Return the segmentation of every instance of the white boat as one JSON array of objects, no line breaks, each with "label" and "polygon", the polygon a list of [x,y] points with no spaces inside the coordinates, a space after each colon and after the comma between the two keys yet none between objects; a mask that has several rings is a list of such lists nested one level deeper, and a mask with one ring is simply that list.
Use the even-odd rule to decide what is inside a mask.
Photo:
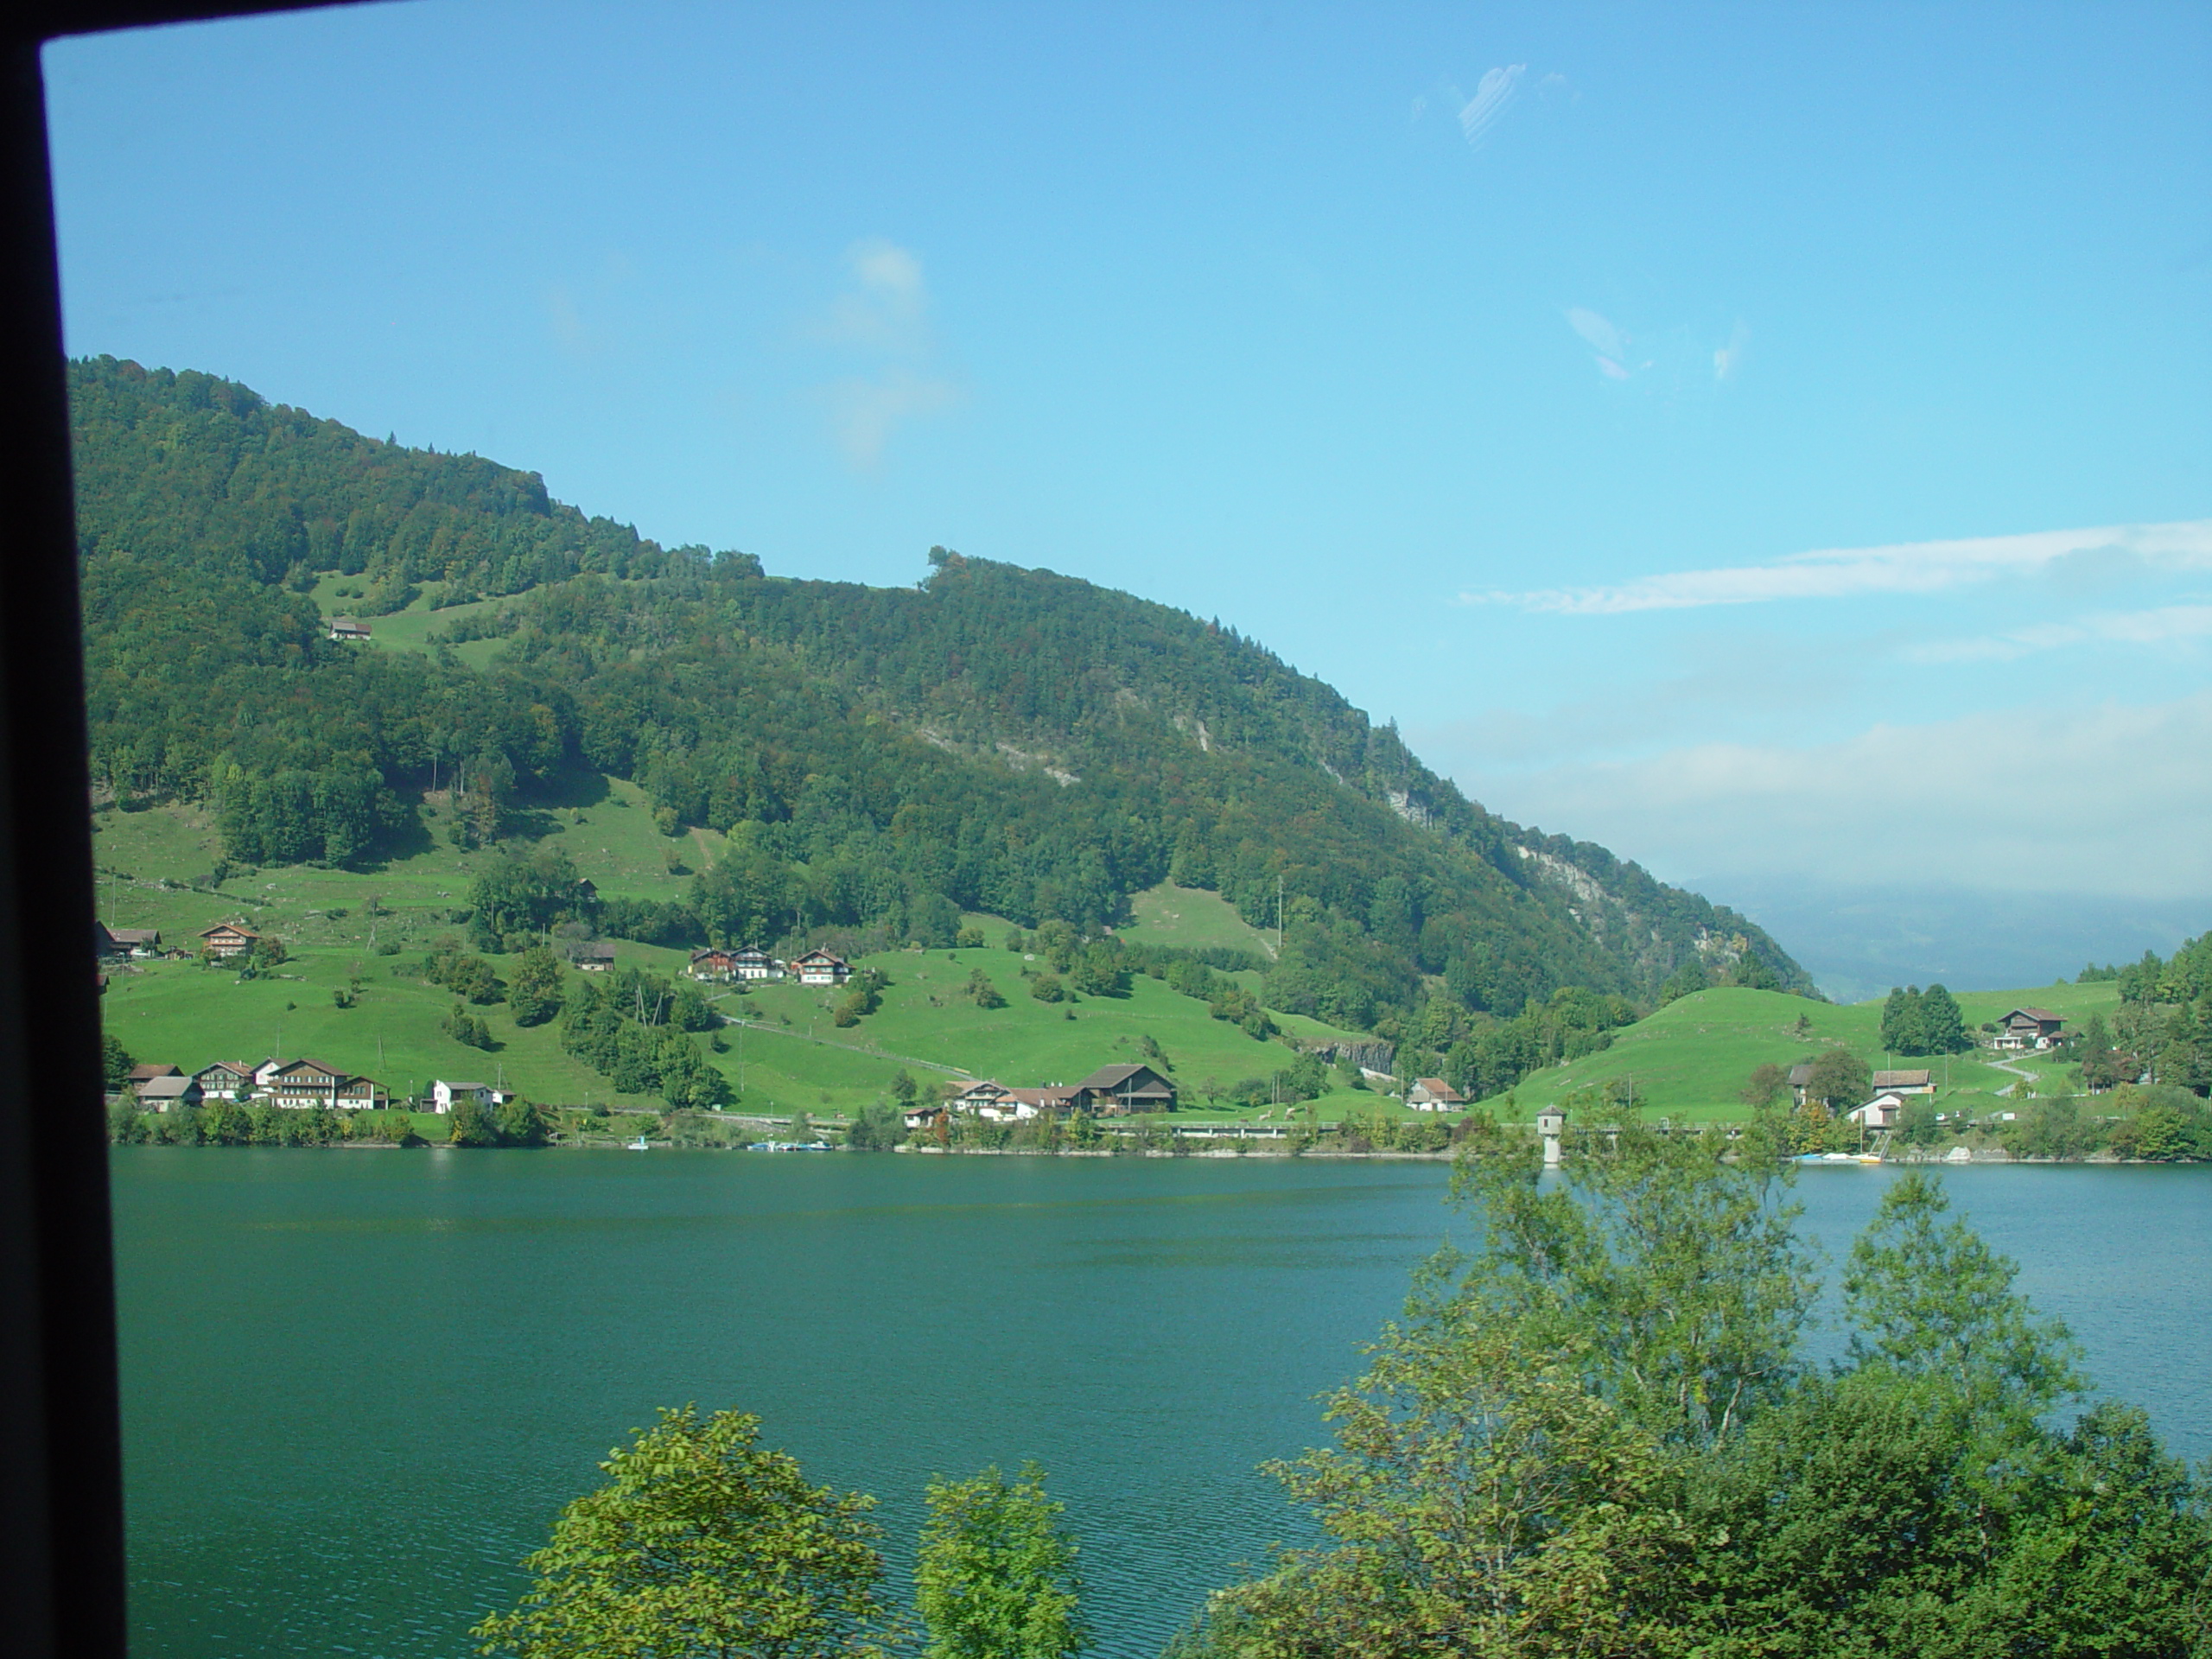
[{"label": "white boat", "polygon": [[651,1150],[650,1144],[644,1135],[640,1134],[635,1140],[626,1145],[626,1149],[637,1151]]}]

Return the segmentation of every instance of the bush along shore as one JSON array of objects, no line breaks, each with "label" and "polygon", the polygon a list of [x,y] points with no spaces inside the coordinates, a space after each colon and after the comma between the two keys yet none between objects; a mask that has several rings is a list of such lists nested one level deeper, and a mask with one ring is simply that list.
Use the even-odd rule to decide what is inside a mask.
[{"label": "bush along shore", "polygon": [[[1485,1109],[1408,1122],[1377,1111],[1332,1122],[1291,1115],[1281,1124],[1188,1122],[1164,1114],[1103,1120],[1085,1115],[1006,1123],[958,1117],[909,1129],[897,1107],[870,1107],[848,1118],[756,1115],[720,1111],[626,1111],[594,1107],[543,1107],[518,1097],[490,1109],[464,1100],[447,1115],[401,1109],[336,1111],[214,1102],[151,1113],[124,1099],[109,1109],[108,1136],[114,1144],[235,1147],[575,1148],[648,1146],[721,1150],[804,1149],[996,1156],[1296,1156],[1447,1160],[1463,1147],[1532,1138],[1532,1126],[1500,1122]],[[1788,1155],[1874,1147],[1887,1162],[2165,1163],[2212,1161],[2212,1108],[2186,1089],[2122,1084],[2086,1112],[2075,1098],[2034,1099],[2012,1116],[1994,1121],[1945,1120],[1931,1111],[1910,1112],[1896,1132],[1867,1139],[1849,1125],[1807,1122],[1803,1110],[1755,1112],[1745,1123],[1701,1126],[1733,1139],[1770,1137]],[[1569,1116],[1571,1145],[1649,1119],[1635,1109]]]}]

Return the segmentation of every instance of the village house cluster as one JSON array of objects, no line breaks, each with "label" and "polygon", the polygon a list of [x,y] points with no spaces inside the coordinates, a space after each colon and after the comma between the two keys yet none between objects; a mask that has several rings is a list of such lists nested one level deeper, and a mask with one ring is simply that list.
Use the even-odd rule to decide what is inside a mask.
[{"label": "village house cluster", "polygon": [[[403,1098],[395,1102],[383,1086],[370,1078],[335,1069],[304,1057],[289,1060],[273,1058],[256,1063],[218,1061],[188,1074],[175,1065],[144,1064],[132,1066],[127,1085],[142,1109],[164,1113],[177,1106],[200,1106],[213,1102],[274,1106],[282,1109],[351,1111],[412,1107],[416,1103]],[[434,1079],[421,1104],[442,1115],[467,1099],[487,1109],[505,1103],[510,1095],[493,1084],[470,1080]]]},{"label": "village house cluster", "polygon": [[747,982],[791,979],[804,986],[834,987],[845,984],[853,972],[848,962],[827,950],[813,949],[785,963],[756,949],[733,950],[713,946],[692,952],[686,972],[694,979],[711,982]]},{"label": "village house cluster", "polygon": [[960,1117],[984,1122],[1016,1122],[1037,1118],[1084,1115],[1116,1116],[1174,1111],[1177,1102],[1174,1084],[1148,1065],[1116,1064],[1102,1067],[1074,1084],[1053,1084],[1037,1087],[1010,1087],[990,1079],[968,1083],[940,1102],[918,1103],[903,1113],[909,1130],[945,1126]]}]

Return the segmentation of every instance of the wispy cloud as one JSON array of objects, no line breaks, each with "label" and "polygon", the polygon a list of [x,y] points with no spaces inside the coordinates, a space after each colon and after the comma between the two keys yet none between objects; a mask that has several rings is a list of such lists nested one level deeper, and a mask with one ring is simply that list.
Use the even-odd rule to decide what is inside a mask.
[{"label": "wispy cloud", "polygon": [[2068,621],[2037,625],[2003,633],[1965,639],[1926,641],[1904,652],[1906,660],[1929,664],[2013,660],[2036,652],[2087,644],[2154,645],[2212,636],[2212,603],[2183,603],[2134,611],[2096,613]]},{"label": "wispy cloud", "polygon": [[1462,594],[1464,604],[1510,604],[1528,611],[1586,615],[1887,594],[1926,594],[2011,575],[2035,573],[2073,557],[2106,556],[2173,569],[2212,569],[2212,519],[2144,525],[2128,525],[1801,553],[1759,564],[1660,574],[1617,586]]},{"label": "wispy cloud", "polygon": [[1469,146],[1479,149],[1488,132],[1506,112],[1514,100],[1519,82],[1527,67],[1525,63],[1493,67],[1484,73],[1473,97],[1459,108],[1458,120]]},{"label": "wispy cloud", "polygon": [[[1512,774],[1452,768],[1469,791],[1510,817],[1571,829],[1662,872],[1728,872],[1878,885],[1953,882],[1977,889],[2096,893],[2152,897],[2212,896],[2212,772],[2202,758],[2212,747],[2212,691],[2161,704],[2058,709],[2005,708],[1925,725],[1878,724],[1838,741],[1810,745],[1698,742],[1632,760],[1585,763]],[[2033,766],[1962,766],[1974,757],[2018,755],[2031,738]]]},{"label": "wispy cloud", "polygon": [[865,359],[864,372],[838,378],[820,389],[819,396],[830,412],[837,441],[850,464],[863,470],[877,467],[896,429],[908,421],[943,411],[960,401],[957,382],[935,367],[938,350],[929,317],[929,298],[921,261],[913,252],[880,238],[855,243],[845,257],[852,285],[836,298],[810,331],[815,340]]}]

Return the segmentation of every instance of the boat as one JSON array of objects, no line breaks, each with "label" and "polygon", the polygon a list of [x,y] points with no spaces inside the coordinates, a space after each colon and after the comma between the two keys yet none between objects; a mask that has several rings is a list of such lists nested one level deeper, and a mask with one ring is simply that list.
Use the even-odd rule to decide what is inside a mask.
[{"label": "boat", "polygon": [[627,1144],[626,1149],[636,1151],[645,1151],[652,1149],[650,1144],[644,1135],[640,1134],[636,1139]]}]

